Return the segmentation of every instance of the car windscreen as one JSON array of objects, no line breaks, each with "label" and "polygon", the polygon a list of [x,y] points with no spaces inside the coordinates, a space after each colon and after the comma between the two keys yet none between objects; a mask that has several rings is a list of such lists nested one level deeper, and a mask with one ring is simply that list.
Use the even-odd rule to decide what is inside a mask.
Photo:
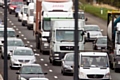
[{"label": "car windscreen", "polygon": [[23,41],[12,40],[8,40],[8,46],[24,46],[24,45]]},{"label": "car windscreen", "polygon": [[[10,37],[16,37],[15,31],[7,31],[7,36]],[[0,37],[4,37],[4,31],[0,31]]]}]

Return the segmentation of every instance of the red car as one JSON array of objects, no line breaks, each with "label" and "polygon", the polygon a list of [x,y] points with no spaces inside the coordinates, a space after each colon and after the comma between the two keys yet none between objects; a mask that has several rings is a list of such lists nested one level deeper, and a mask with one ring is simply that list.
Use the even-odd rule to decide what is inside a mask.
[{"label": "red car", "polygon": [[19,4],[23,4],[23,0],[11,0],[8,6],[9,15],[10,14],[11,14],[15,12],[15,10]]}]

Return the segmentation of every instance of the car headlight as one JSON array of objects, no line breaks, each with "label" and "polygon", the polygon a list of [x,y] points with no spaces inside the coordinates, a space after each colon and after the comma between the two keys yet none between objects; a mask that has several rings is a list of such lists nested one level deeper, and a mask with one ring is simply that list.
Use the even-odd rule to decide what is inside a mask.
[{"label": "car headlight", "polygon": [[59,54],[54,54],[54,56],[59,56]]},{"label": "car headlight", "polygon": [[85,73],[81,72],[79,74],[79,78],[85,78],[86,80],[87,77]]},{"label": "car headlight", "polygon": [[14,10],[14,8],[12,6],[10,9]]},{"label": "car headlight", "polygon": [[20,80],[28,80],[26,79],[22,77],[21,76]]},{"label": "car headlight", "polygon": [[35,58],[31,60],[31,62],[35,62],[37,60]]},{"label": "car headlight", "polygon": [[14,58],[12,60],[13,62],[17,62],[18,60]]},{"label": "car headlight", "polygon": [[108,74],[105,74],[105,78],[106,78],[110,79],[111,75],[110,77],[110,73],[106,73]]},{"label": "car headlight", "polygon": [[48,43],[44,43],[44,46],[49,46],[49,44]]}]

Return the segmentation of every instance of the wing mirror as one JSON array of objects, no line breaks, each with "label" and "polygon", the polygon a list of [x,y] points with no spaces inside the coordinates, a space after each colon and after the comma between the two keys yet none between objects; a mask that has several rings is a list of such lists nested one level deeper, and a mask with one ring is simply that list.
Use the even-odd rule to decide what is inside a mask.
[{"label": "wing mirror", "polygon": [[47,73],[44,73],[45,76]]},{"label": "wing mirror", "polygon": [[20,72],[16,72],[16,74],[20,74]]},{"label": "wing mirror", "polygon": [[28,47],[27,43],[26,45],[25,43],[25,47]]},{"label": "wing mirror", "polygon": [[88,18],[85,18],[85,21],[88,21]]},{"label": "wing mirror", "polygon": [[50,38],[47,38],[47,42],[50,43]]},{"label": "wing mirror", "polygon": [[3,43],[4,43],[4,41],[0,41]]},{"label": "wing mirror", "polygon": [[19,35],[16,35],[16,37],[19,37]]},{"label": "wing mirror", "polygon": [[23,12],[20,13],[23,14]]},{"label": "wing mirror", "polygon": [[30,15],[26,14],[28,18],[28,16]]}]

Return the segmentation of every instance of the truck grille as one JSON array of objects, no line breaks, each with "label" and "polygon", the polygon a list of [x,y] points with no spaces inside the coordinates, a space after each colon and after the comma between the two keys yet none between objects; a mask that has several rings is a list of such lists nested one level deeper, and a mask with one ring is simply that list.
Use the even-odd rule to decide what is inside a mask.
[{"label": "truck grille", "polygon": [[[60,50],[74,50],[74,46],[60,46]],[[79,48],[79,47],[78,46],[78,48]]]},{"label": "truck grille", "polygon": [[19,62],[26,63],[30,61],[31,60],[18,60]]},{"label": "truck grille", "polygon": [[87,75],[88,78],[103,78],[104,75],[98,75],[92,74],[94,75]]}]

